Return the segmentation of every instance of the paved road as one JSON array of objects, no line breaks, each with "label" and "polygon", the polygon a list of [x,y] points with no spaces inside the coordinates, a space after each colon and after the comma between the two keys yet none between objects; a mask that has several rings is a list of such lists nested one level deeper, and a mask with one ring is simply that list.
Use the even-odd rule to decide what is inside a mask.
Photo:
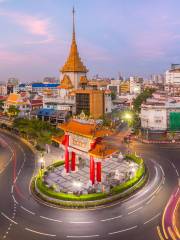
[{"label": "paved road", "polygon": [[87,239],[136,240],[158,240],[156,227],[161,221],[161,216],[164,208],[171,194],[178,183],[178,177],[180,170],[180,162],[179,158],[180,150],[178,146],[174,145],[144,145],[137,143],[132,146],[136,152],[146,159],[146,163],[150,172],[150,176],[148,182],[145,187],[130,198],[95,210],[66,210],[53,208],[42,204],[34,200],[29,191],[29,183],[34,170],[34,156],[30,149],[20,141],[0,132],[0,138],[7,142],[13,152],[13,156],[12,160],[6,168],[0,175],[0,239],[19,240],[37,240],[56,239],[60,240],[69,239]]}]

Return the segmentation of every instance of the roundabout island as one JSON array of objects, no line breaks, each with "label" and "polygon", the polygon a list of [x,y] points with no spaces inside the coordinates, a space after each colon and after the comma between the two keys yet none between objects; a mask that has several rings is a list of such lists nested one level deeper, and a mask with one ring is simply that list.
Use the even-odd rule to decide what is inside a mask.
[{"label": "roundabout island", "polygon": [[53,137],[53,141],[59,146],[64,159],[51,165],[46,167],[46,168],[42,165],[40,170],[33,182],[32,188],[37,197],[44,201],[48,202],[52,204],[61,205],[65,207],[74,207],[78,208],[85,207],[92,207],[105,204],[130,195],[135,191],[144,185],[148,177],[147,171],[143,159],[135,154],[122,153],[120,146],[114,145],[110,140],[114,134],[113,131],[103,127],[101,123],[91,119],[86,119],[86,116],[82,113],[79,118],[73,119],[66,123],[58,125],[64,131],[64,135],[60,137]]}]

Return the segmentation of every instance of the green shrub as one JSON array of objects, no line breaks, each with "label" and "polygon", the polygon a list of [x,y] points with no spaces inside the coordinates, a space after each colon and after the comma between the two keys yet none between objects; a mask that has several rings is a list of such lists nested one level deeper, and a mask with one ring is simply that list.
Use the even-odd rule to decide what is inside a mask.
[{"label": "green shrub", "polygon": [[55,192],[50,188],[46,187],[42,181],[42,178],[39,176],[38,176],[36,181],[38,189],[43,193],[48,196],[54,198],[62,200],[73,201],[89,201],[94,200],[101,199],[107,196],[107,194],[105,193],[99,193],[89,194],[78,196],[77,196],[73,194],[68,194],[59,192]]}]

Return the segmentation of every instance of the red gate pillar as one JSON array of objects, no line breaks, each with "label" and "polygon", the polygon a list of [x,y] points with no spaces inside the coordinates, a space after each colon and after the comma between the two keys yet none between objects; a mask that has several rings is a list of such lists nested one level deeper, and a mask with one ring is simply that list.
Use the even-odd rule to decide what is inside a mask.
[{"label": "red gate pillar", "polygon": [[76,156],[75,152],[72,152],[71,165],[71,170],[74,171],[75,171],[76,165]]},{"label": "red gate pillar", "polygon": [[95,164],[94,159],[91,155],[90,157],[90,179],[92,183],[92,186],[95,182]]},{"label": "red gate pillar", "polygon": [[65,135],[65,167],[66,173],[69,173],[69,153],[68,149],[69,143],[69,135]]},{"label": "red gate pillar", "polygon": [[96,180],[99,182],[101,182],[101,170],[102,166],[101,168],[101,162],[97,162],[96,165]]}]

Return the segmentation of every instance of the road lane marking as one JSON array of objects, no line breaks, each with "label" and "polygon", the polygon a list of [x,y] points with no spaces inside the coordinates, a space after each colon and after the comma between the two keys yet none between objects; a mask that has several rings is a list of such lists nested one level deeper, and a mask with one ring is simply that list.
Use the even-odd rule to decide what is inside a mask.
[{"label": "road lane marking", "polygon": [[121,215],[115,217],[99,220],[103,222],[109,221],[120,218],[123,216]]},{"label": "road lane marking", "polygon": [[153,217],[145,222],[143,223],[146,224],[152,221],[157,218],[162,214],[160,213],[157,214]]},{"label": "road lane marking", "polygon": [[21,209],[22,209],[27,212],[33,215],[35,215],[35,213],[29,210],[22,206],[21,205]]},{"label": "road lane marking", "polygon": [[150,204],[155,197],[155,194],[147,203],[146,201],[146,205]]},{"label": "road lane marking", "polygon": [[142,209],[144,207],[142,206],[138,208],[133,211],[129,212],[128,215],[132,214]]},{"label": "road lane marking", "polygon": [[94,222],[77,222],[71,221],[68,223],[75,224],[92,224]]},{"label": "road lane marking", "polygon": [[2,217],[3,216],[8,220],[13,223],[17,225],[18,223],[13,220],[7,216],[7,215],[2,212],[1,213]]},{"label": "road lane marking", "polygon": [[128,231],[132,230],[138,227],[137,225],[135,226],[134,226],[130,228],[124,229],[114,232],[108,233],[110,235],[116,234]]},{"label": "road lane marking", "polygon": [[52,234],[45,233],[33,230],[34,229],[25,228],[25,230],[35,233],[41,235],[52,237],[56,237],[56,235]]},{"label": "road lane marking", "polygon": [[13,194],[14,189],[14,185],[12,185],[11,190],[11,194]]},{"label": "road lane marking", "polygon": [[176,167],[172,161],[171,163],[172,165],[175,170],[178,177],[179,177],[179,173]]},{"label": "road lane marking", "polygon": [[39,217],[50,221],[62,223],[62,221],[50,218],[42,216]]},{"label": "road lane marking", "polygon": [[15,203],[18,204],[18,203],[15,198],[13,194],[12,193],[12,197]]},{"label": "road lane marking", "polygon": [[101,235],[89,235],[79,236],[75,236],[71,235],[73,236],[69,235],[65,237],[70,238],[89,238],[98,237]]}]

